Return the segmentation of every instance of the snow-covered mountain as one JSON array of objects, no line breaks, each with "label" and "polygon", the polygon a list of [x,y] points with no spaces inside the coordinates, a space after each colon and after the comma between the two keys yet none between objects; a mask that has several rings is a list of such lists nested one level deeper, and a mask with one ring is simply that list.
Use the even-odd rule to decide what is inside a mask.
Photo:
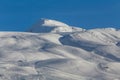
[{"label": "snow-covered mountain", "polygon": [[29,32],[42,33],[46,33],[50,32],[53,33],[66,32],[73,32],[80,31],[84,30],[81,28],[71,27],[68,25],[64,23],[54,20],[46,19],[43,18],[41,19],[28,30]]},{"label": "snow-covered mountain", "polygon": [[71,27],[66,24],[54,20],[42,19],[30,29],[28,31],[30,32],[0,32],[0,80],[120,80],[120,31],[113,28],[108,28],[96,29],[86,30],[84,29]]}]

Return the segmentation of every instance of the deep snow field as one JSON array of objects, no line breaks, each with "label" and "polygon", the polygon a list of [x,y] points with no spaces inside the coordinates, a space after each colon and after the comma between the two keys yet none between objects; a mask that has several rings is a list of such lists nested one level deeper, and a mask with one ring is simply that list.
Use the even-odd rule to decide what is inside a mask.
[{"label": "deep snow field", "polygon": [[26,32],[0,32],[0,80],[120,80],[120,30],[117,30],[113,28],[92,29],[88,30],[76,27],[73,27],[58,21],[46,19],[41,19]]}]

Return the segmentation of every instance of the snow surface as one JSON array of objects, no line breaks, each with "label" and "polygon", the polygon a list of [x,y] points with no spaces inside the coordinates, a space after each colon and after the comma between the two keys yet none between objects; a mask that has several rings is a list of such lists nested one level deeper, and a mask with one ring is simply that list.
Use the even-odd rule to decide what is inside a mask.
[{"label": "snow surface", "polygon": [[[63,29],[58,32],[52,32],[56,29],[53,29],[49,32],[45,30],[45,32],[41,26],[42,25],[36,27],[32,27],[34,33],[28,32],[0,32],[0,80],[120,80],[120,31],[113,28],[109,28],[97,29],[86,30],[79,28],[70,27],[67,25],[63,23],[54,21],[54,20],[43,20],[45,21],[42,26],[43,28],[43,25],[47,28],[46,26],[51,27],[62,27]],[[35,28],[39,30],[38,31],[34,30]],[[69,29],[75,29],[71,31]],[[67,26],[67,31],[66,29]]]}]

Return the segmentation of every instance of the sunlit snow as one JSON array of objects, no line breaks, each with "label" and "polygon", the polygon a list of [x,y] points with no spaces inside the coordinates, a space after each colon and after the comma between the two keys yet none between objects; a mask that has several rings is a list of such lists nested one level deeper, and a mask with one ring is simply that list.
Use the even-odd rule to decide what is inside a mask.
[{"label": "sunlit snow", "polygon": [[46,19],[42,19],[26,32],[0,32],[0,80],[120,80],[120,30],[117,30],[113,28],[108,28],[96,29],[86,30],[81,28],[73,27],[58,21]]}]

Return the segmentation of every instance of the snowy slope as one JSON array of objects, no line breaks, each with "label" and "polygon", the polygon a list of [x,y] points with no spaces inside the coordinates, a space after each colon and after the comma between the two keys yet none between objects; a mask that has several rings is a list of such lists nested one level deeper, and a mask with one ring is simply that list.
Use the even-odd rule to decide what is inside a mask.
[{"label": "snowy slope", "polygon": [[[82,29],[69,27],[69,26],[63,23],[57,21],[51,20],[53,21],[42,23],[42,26],[32,27],[34,33],[28,32],[0,32],[0,80],[120,80],[120,31],[113,28],[109,28],[97,29],[86,30]],[[56,29],[51,29],[51,31],[45,31],[48,27],[53,27],[57,28],[60,32],[53,31]],[[46,29],[44,30],[42,29],[43,25]],[[67,26],[67,30],[64,31],[64,27],[66,28]],[[62,27],[63,29],[58,29],[58,27]],[[39,30],[38,31],[37,34],[35,29]],[[72,29],[72,31],[69,30]]]}]

